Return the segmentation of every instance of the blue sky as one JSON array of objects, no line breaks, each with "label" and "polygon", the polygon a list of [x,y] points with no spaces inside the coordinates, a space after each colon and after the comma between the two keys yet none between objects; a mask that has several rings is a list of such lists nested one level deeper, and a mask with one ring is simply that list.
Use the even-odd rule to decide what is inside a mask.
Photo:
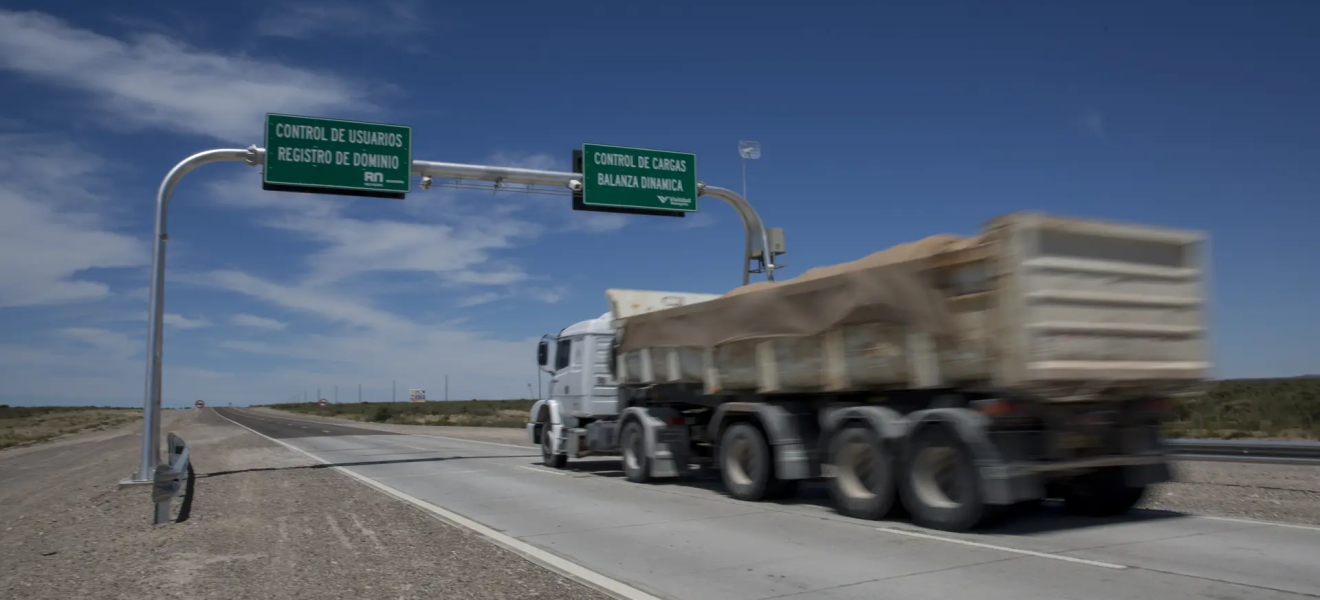
[{"label": "blue sky", "polygon": [[[135,404],[141,403],[150,233],[155,188],[174,163],[199,150],[260,144],[265,112],[285,112],[412,125],[415,158],[567,170],[571,151],[585,141],[695,152],[702,181],[739,187],[738,139],[761,140],[765,156],[749,167],[749,197],[767,223],[787,229],[789,275],[936,233],[973,233],[990,216],[1027,209],[1203,229],[1211,234],[1212,332],[1217,376],[1231,377],[1320,373],[1320,284],[1312,274],[1320,254],[1320,112],[1320,5],[1309,2],[1120,2],[1065,9],[1060,2],[922,3],[916,8],[877,3],[470,3],[299,1],[255,3],[8,2],[0,12],[0,267],[0,403]],[[684,220],[573,213],[564,197],[432,188],[399,201],[262,192],[258,170],[235,163],[203,167],[184,180],[171,204],[164,402],[263,403],[314,393],[387,400],[392,380],[439,396],[448,373],[451,397],[524,397],[535,377],[534,339],[607,310],[603,290],[613,287],[721,293],[738,284],[742,229],[729,207],[705,201],[697,215]]]}]

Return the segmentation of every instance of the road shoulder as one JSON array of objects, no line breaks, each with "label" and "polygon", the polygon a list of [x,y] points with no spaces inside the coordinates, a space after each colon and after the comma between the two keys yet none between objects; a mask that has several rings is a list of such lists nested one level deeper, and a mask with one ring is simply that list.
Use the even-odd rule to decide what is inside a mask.
[{"label": "road shoulder", "polygon": [[52,454],[41,468],[7,468],[0,519],[5,528],[0,544],[0,598],[387,598],[598,598],[607,597],[480,537],[361,484],[218,417],[211,410],[174,413],[164,425],[191,443],[198,476],[196,498],[190,520],[160,527],[150,526],[150,505],[145,488],[119,490],[115,484],[135,461],[137,437],[127,436],[90,442],[67,455]]}]

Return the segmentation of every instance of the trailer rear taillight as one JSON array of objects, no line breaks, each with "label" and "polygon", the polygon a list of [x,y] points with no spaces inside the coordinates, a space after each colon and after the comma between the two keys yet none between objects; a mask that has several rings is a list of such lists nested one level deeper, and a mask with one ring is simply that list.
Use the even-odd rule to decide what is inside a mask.
[{"label": "trailer rear taillight", "polygon": [[1173,406],[1171,400],[1167,398],[1160,397],[1156,398],[1149,398],[1143,401],[1141,405],[1144,410],[1148,412],[1161,413],[1166,413],[1172,410]]},{"label": "trailer rear taillight", "polygon": [[989,417],[996,418],[1019,416],[1024,414],[1028,411],[1026,405],[1003,399],[984,399],[973,402],[973,405],[976,410]]}]

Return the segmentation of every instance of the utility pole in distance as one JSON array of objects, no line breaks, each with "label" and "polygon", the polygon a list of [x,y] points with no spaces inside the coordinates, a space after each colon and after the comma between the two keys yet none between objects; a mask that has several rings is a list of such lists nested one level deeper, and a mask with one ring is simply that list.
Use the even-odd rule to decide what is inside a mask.
[{"label": "utility pole in distance", "polygon": [[397,384],[396,380],[392,380],[392,389],[391,402],[395,402],[396,400],[396,384]]},{"label": "utility pole in distance", "polygon": [[358,402],[361,403],[362,401],[362,387],[361,383],[359,383],[358,390]]}]

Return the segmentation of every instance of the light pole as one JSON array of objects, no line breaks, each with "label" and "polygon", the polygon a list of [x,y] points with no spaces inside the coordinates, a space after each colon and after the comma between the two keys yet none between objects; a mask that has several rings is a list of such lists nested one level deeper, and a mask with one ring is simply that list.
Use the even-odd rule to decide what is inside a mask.
[{"label": "light pole", "polygon": [[761,158],[761,147],[760,142],[739,140],[739,153],[742,159],[742,184],[743,198],[747,199],[747,187],[746,168],[748,160],[755,160]]}]

